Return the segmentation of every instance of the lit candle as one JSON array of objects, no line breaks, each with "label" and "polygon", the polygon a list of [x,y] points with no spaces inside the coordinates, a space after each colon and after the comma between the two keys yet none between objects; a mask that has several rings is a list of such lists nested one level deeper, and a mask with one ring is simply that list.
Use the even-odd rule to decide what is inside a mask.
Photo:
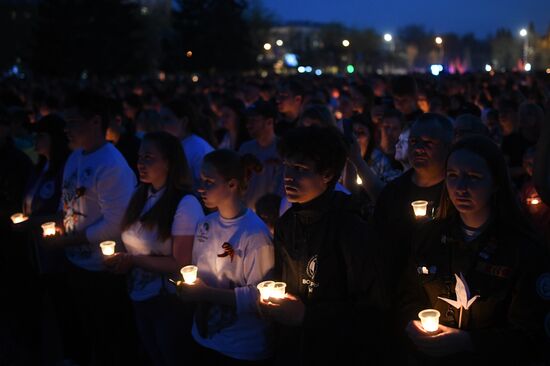
[{"label": "lit candle", "polygon": [[260,292],[260,296],[262,301],[267,301],[271,296],[275,282],[273,281],[263,281],[257,285],[257,288]]},{"label": "lit candle", "polygon": [[414,213],[417,218],[420,218],[426,216],[427,211],[428,201],[423,200],[419,200],[417,201],[413,201],[411,204],[412,208],[413,206]]},{"label": "lit candle", "polygon": [[286,289],[286,283],[282,282],[275,282],[271,291],[270,297],[274,298],[278,298],[281,299],[285,297]]},{"label": "lit candle", "polygon": [[423,327],[426,332],[430,333],[434,332],[438,330],[440,313],[438,310],[432,309],[428,309],[421,311],[418,315],[421,321]]},{"label": "lit candle", "polygon": [[532,198],[528,198],[527,200],[527,203],[530,205],[537,205],[541,203],[540,199],[536,197]]},{"label": "lit candle", "polygon": [[54,236],[56,233],[56,223],[54,222],[47,222],[41,225],[41,226],[43,230],[43,235],[44,237],[49,236]]},{"label": "lit candle", "polygon": [[115,253],[115,249],[116,243],[115,241],[104,241],[99,244],[103,255],[108,256],[112,255]]},{"label": "lit candle", "polygon": [[11,219],[14,224],[17,224],[25,221],[29,218],[22,213],[17,213],[12,215],[11,214]]},{"label": "lit candle", "polygon": [[356,180],[356,184],[358,185],[362,185],[363,182],[362,181],[361,177],[358,175],[357,174]]},{"label": "lit candle", "polygon": [[189,284],[193,284],[196,280],[197,279],[197,275],[198,267],[193,265],[190,265],[183,267],[180,271],[181,274],[185,283]]}]

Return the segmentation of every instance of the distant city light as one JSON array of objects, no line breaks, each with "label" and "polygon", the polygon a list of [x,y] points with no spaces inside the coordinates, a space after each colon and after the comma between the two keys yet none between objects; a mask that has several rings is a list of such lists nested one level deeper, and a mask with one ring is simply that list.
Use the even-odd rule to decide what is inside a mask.
[{"label": "distant city light", "polygon": [[437,45],[441,45],[443,43],[443,39],[442,38],[438,36],[438,37],[435,38],[435,42]]},{"label": "distant city light", "polygon": [[486,64],[485,67],[485,71],[489,72],[492,71],[492,66],[488,64]]},{"label": "distant city light", "polygon": [[284,43],[283,41],[279,39],[279,40],[276,41],[276,45],[280,47],[281,45],[282,47]]},{"label": "distant city light", "polygon": [[189,51],[186,52],[186,56],[187,58],[191,58],[193,56],[193,52],[189,50]]},{"label": "distant city light", "polygon": [[305,71],[305,67],[303,66],[299,66],[297,69],[299,73],[304,73]]},{"label": "distant city light", "polygon": [[387,42],[391,42],[393,38],[391,34],[387,33],[385,34],[384,35],[384,40]]},{"label": "distant city light", "polygon": [[531,71],[532,67],[533,66],[529,63],[526,63],[524,67],[524,70],[528,72]]},{"label": "distant city light", "polygon": [[305,68],[305,72],[309,73],[312,72],[312,67],[310,66],[306,66]]},{"label": "distant city light", "polygon": [[521,37],[526,37],[528,33],[528,31],[524,28],[522,28],[519,33]]},{"label": "distant city light", "polygon": [[166,73],[164,71],[160,71],[158,75],[159,82],[160,81],[165,81],[166,77]]},{"label": "distant city light", "polygon": [[141,10],[141,14],[143,15],[147,15],[149,13],[149,9],[145,6],[144,6],[139,10]]},{"label": "distant city light", "polygon": [[345,38],[342,42],[342,44],[345,48],[346,47],[350,46],[350,41],[346,39]]},{"label": "distant city light", "polygon": [[547,74],[550,74],[550,68],[547,68],[546,71]]},{"label": "distant city light", "polygon": [[443,71],[443,66],[439,64],[433,64],[435,65],[431,65],[430,68],[432,75],[437,76]]},{"label": "distant city light", "polygon": [[192,75],[192,82],[196,83],[197,81],[198,83],[199,79],[198,75]]},{"label": "distant city light", "polygon": [[298,66],[298,59],[296,54],[289,53],[284,55],[284,60],[287,66],[290,67],[294,67]]},{"label": "distant city light", "polygon": [[265,43],[263,46],[264,50],[268,51],[271,50],[272,47],[270,43]]},{"label": "distant city light", "polygon": [[315,71],[315,75],[320,76],[322,75],[322,70],[320,69],[316,69]]},{"label": "distant city light", "polygon": [[17,75],[19,72],[19,67],[16,65],[14,65],[11,70],[12,74]]},{"label": "distant city light", "polygon": [[346,69],[349,74],[353,73],[355,70],[354,66],[350,64],[348,64]]}]

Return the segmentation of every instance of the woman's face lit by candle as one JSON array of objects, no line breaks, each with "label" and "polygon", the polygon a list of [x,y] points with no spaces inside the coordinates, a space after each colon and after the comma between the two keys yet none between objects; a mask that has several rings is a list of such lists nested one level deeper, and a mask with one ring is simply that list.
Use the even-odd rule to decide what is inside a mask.
[{"label": "woman's face lit by candle", "polygon": [[446,175],[446,185],[451,202],[460,213],[477,213],[490,207],[490,200],[495,190],[492,175],[486,162],[478,155],[466,150],[459,150],[452,153],[448,160]]}]

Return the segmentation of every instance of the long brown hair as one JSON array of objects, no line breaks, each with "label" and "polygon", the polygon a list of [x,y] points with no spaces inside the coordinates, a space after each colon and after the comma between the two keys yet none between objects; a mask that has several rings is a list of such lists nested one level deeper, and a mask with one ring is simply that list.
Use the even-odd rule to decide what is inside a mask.
[{"label": "long brown hair", "polygon": [[171,230],[174,216],[181,198],[192,191],[191,176],[185,155],[180,142],[177,138],[165,132],[151,132],[144,136],[143,142],[149,142],[154,143],[161,155],[162,159],[168,162],[168,172],[166,182],[165,191],[162,196],[157,202],[149,211],[142,215],[140,215],[147,200],[149,191],[151,184],[141,183],[132,197],[123,218],[121,226],[123,231],[127,229],[133,224],[138,221],[146,228],[150,230],[157,229],[158,237],[161,240],[167,240],[171,235]]}]

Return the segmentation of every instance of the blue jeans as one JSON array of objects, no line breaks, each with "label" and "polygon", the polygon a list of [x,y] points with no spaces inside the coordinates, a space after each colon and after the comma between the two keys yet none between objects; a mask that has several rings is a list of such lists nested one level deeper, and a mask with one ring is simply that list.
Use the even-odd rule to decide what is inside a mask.
[{"label": "blue jeans", "polygon": [[175,295],[162,293],[154,297],[143,301],[134,301],[133,303],[138,330],[144,346],[152,361],[155,366],[165,366],[189,364],[193,357],[192,347],[193,343],[191,332],[193,312],[193,307],[180,301]]}]

